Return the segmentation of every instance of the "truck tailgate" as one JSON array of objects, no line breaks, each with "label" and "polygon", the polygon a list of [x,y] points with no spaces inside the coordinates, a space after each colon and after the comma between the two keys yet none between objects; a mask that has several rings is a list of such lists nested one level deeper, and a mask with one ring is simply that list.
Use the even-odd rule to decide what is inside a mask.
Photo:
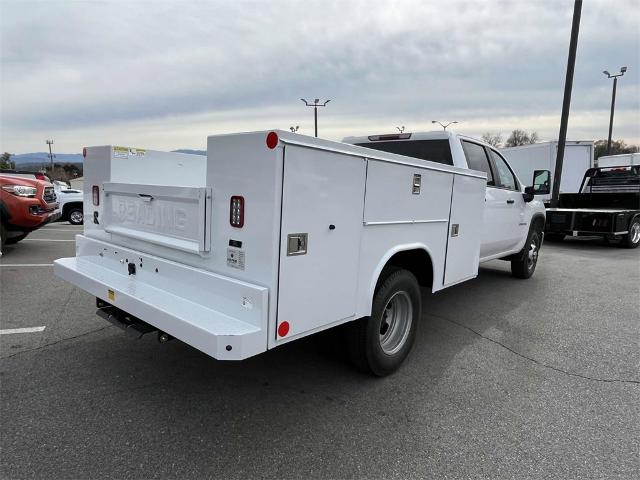
[{"label": "truck tailgate", "polygon": [[171,186],[105,182],[103,187],[105,200],[103,225],[106,232],[192,253],[209,252],[210,244],[207,213],[211,208],[211,189],[204,187],[179,187]]},{"label": "truck tailgate", "polygon": [[[54,270],[56,275],[126,312],[218,359],[236,360],[246,358],[267,350],[267,337],[268,289],[195,268],[77,235],[78,256],[54,261]],[[130,274],[127,266],[134,262],[136,274]]]}]

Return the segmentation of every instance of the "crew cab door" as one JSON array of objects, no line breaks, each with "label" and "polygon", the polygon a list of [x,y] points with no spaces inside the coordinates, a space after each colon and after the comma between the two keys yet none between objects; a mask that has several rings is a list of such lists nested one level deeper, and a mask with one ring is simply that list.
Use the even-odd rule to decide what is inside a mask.
[{"label": "crew cab door", "polygon": [[[524,200],[520,192],[510,188],[504,188],[497,165],[490,158],[490,152],[484,146],[462,139],[462,144],[469,168],[476,170],[483,171],[487,174],[487,184],[480,253],[480,259],[499,255],[514,249],[518,244],[521,238],[521,231],[524,220]],[[509,168],[505,162],[504,167],[510,172]],[[515,176],[511,173],[516,186]]]},{"label": "crew cab door", "polygon": [[505,243],[504,251],[510,251],[518,248],[524,240],[528,232],[528,224],[525,215],[525,202],[517,178],[504,158],[496,151],[492,149],[487,149],[491,162],[491,166],[494,172],[494,186],[491,193],[497,200],[497,207],[506,204],[507,206],[503,216],[505,223],[504,227]]}]

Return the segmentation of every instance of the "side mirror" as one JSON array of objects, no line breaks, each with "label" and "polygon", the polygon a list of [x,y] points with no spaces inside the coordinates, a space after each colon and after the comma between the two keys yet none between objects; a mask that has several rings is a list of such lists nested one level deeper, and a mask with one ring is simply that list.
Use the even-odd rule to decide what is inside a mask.
[{"label": "side mirror", "polygon": [[535,170],[533,176],[533,185],[525,187],[523,197],[525,202],[529,202],[533,200],[535,195],[545,195],[550,193],[550,189],[551,177],[550,171],[546,170]]},{"label": "side mirror", "polygon": [[550,186],[551,180],[551,174],[549,170],[535,170],[533,176],[533,195],[545,195],[551,192]]}]

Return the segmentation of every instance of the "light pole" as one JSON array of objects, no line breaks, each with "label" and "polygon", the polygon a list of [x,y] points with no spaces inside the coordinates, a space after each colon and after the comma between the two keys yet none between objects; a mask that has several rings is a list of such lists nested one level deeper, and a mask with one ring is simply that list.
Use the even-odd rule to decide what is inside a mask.
[{"label": "light pole", "polygon": [[608,137],[607,148],[607,152],[608,156],[611,152],[612,132],[615,103],[616,92],[617,84],[617,78],[623,76],[627,70],[627,66],[622,66],[619,74],[611,75],[607,70],[603,71],[603,74],[607,75],[607,78],[614,78],[613,84],[611,105],[610,120]]},{"label": "light pole", "polygon": [[434,124],[436,123],[443,127],[443,128],[446,132],[446,128],[450,125],[453,124],[457,124],[458,122],[459,121],[454,121],[444,124],[439,121],[432,120],[432,124]]},{"label": "light pole", "polygon": [[292,133],[296,133],[299,129],[299,126],[296,125],[294,128],[294,126],[290,126],[289,128]]},{"label": "light pole", "polygon": [[396,128],[399,132],[401,134],[404,132],[405,128],[404,124],[403,126],[399,127],[397,126]]},{"label": "light pole", "polygon": [[315,135],[316,139],[318,136],[318,123],[317,108],[320,107],[324,107],[332,100],[326,100],[323,104],[319,104],[320,100],[315,98],[313,103],[309,103],[308,101],[304,99],[299,99],[304,102],[306,106],[315,108],[314,109],[314,115]]},{"label": "light pole", "polygon": [[54,156],[52,152],[52,146],[54,143],[53,139],[47,139],[46,142],[49,148],[49,153],[51,168],[51,174],[53,177],[53,170],[54,166],[53,161]]}]

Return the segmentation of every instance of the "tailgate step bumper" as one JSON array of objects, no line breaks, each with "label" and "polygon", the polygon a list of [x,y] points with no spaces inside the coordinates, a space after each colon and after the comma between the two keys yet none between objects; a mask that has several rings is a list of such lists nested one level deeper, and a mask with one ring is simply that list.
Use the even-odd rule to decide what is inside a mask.
[{"label": "tailgate step bumper", "polygon": [[[117,269],[127,269],[117,258],[98,255],[60,258],[54,262],[54,271],[56,275],[131,316],[196,348],[217,359],[226,360],[241,360],[267,350],[268,289],[158,258],[142,255],[143,261],[158,265],[160,272],[166,272],[164,277],[149,271],[131,275]],[[118,248],[118,255],[133,257],[136,252]]]}]

